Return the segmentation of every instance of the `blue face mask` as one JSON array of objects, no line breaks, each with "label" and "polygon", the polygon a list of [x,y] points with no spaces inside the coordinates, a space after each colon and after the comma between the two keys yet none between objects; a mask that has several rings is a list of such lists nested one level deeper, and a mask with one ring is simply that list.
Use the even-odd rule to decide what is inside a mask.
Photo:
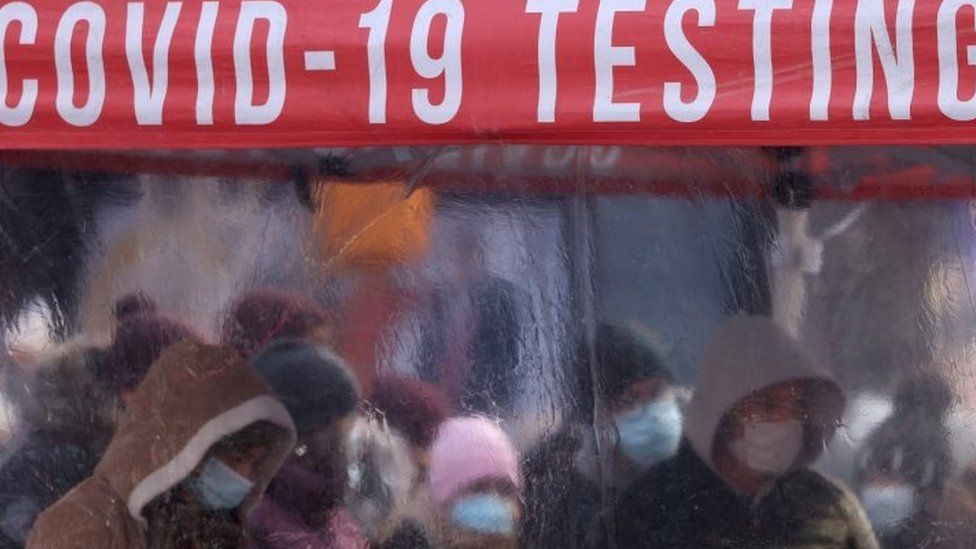
[{"label": "blue face mask", "polygon": [[676,453],[682,433],[682,415],[677,403],[672,399],[651,401],[618,416],[614,420],[619,437],[618,442],[620,448],[628,459],[641,466],[648,466],[658,461],[668,458]]},{"label": "blue face mask", "polygon": [[238,507],[244,500],[254,487],[254,483],[239,474],[217,458],[211,457],[205,463],[197,476],[190,481],[190,485],[203,505],[211,509],[229,510]]},{"label": "blue face mask", "polygon": [[484,534],[507,535],[513,534],[515,530],[515,513],[512,504],[502,496],[495,494],[478,494],[460,498],[452,506],[452,519],[455,524],[468,530]]}]

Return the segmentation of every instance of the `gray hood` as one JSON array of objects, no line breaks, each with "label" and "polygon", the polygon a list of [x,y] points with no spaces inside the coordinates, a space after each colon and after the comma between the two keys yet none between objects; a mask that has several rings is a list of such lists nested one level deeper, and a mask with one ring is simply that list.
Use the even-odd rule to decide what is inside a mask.
[{"label": "gray hood", "polygon": [[[725,414],[739,401],[750,394],[771,385],[794,380],[804,382],[807,406],[807,425],[823,428],[824,442],[831,437],[842,416],[845,402],[841,389],[828,372],[818,367],[797,342],[769,319],[757,316],[741,315],[732,318],[719,328],[706,349],[702,360],[696,390],[685,414],[685,435],[698,455],[713,468],[713,448],[716,432]],[[822,451],[823,446],[809,441],[797,465],[804,466],[816,459]]]}]

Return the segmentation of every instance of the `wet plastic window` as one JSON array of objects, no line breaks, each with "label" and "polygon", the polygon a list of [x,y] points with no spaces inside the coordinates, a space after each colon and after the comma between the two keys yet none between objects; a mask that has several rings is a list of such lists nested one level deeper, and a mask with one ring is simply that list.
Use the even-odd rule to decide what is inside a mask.
[{"label": "wet plastic window", "polygon": [[976,181],[971,147],[677,148],[487,145],[483,146],[127,153],[3,152],[0,163],[0,547],[492,547],[560,548],[631,547],[968,547],[976,537],[976,303]]}]

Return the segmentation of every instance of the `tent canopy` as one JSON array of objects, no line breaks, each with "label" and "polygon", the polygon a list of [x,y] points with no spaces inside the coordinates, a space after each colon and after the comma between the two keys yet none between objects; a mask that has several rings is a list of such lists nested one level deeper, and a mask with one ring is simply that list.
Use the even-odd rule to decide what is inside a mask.
[{"label": "tent canopy", "polygon": [[976,40],[976,15],[970,3],[957,1],[835,0],[759,2],[588,0],[477,2],[438,0],[309,3],[296,0],[233,0],[193,3],[152,0],[141,2],[13,2],[0,7],[0,33],[4,37],[0,69],[0,148],[208,148],[338,146],[508,142],[558,144],[757,145],[973,143],[971,123],[976,117],[976,74],[971,53]]}]

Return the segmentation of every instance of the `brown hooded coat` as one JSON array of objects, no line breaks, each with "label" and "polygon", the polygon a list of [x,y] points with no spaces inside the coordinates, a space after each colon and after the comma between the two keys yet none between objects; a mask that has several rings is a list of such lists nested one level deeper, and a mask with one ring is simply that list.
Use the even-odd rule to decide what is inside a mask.
[{"label": "brown hooded coat", "polygon": [[257,372],[230,350],[187,342],[169,347],[152,367],[134,395],[128,412],[92,476],[74,489],[39,517],[27,545],[31,549],[66,549],[71,548],[140,549],[146,547],[144,509],[151,501],[179,484],[197,467],[212,446],[223,438],[259,421],[267,421],[282,428],[283,435],[274,444],[268,457],[256,470],[255,487],[237,511],[245,518],[294,444],[294,428],[289,415]]}]

